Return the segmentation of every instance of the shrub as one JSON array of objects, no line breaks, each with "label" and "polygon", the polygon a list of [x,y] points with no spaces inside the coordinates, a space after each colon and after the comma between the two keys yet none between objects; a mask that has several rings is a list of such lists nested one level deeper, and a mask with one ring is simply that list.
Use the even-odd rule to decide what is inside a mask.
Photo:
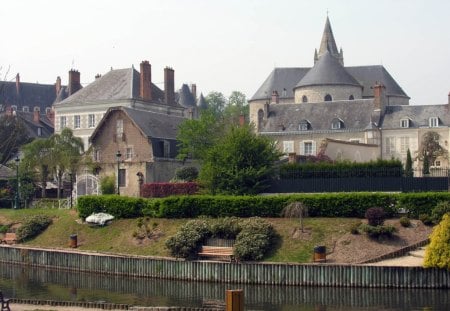
[{"label": "shrub", "polygon": [[450,214],[445,214],[442,219],[440,223],[434,228],[432,233],[430,237],[430,243],[426,250],[425,254],[424,265],[426,267],[435,267],[450,270]]},{"label": "shrub", "polygon": [[208,223],[205,219],[198,219],[189,221],[173,236],[168,239],[165,244],[169,250],[171,255],[178,258],[184,258],[189,259],[196,258],[201,245],[210,234],[210,231]]},{"label": "shrub", "polygon": [[237,258],[243,260],[261,260],[264,256],[272,247],[274,239],[276,236],[275,231],[272,225],[266,221],[258,217],[254,217],[243,222],[242,226],[242,230],[237,237],[234,247],[234,251]]},{"label": "shrub", "polygon": [[52,222],[51,218],[45,215],[37,215],[26,219],[21,226],[17,230],[16,235],[18,241],[24,241],[32,238],[38,235],[48,227]]},{"label": "shrub", "polygon": [[136,198],[113,195],[108,195],[96,196],[93,195],[89,196],[82,196],[77,199],[77,207],[80,217],[84,219],[85,218],[93,213],[105,212],[112,215],[116,218],[132,218],[142,216],[142,211],[146,202],[141,198]]},{"label": "shrub", "polygon": [[167,197],[173,195],[192,195],[198,192],[198,184],[194,182],[181,182],[179,183],[151,183],[143,184],[142,189],[142,196],[146,198],[156,198]]},{"label": "shrub", "polygon": [[241,220],[236,217],[227,217],[223,218],[220,218],[213,221],[211,225],[211,232],[214,237],[226,239],[235,239],[242,229],[240,224]]},{"label": "shrub", "polygon": [[362,224],[361,227],[362,231],[366,233],[369,237],[373,238],[377,238],[385,236],[387,237],[391,237],[392,235],[396,230],[394,226],[388,225],[378,225],[374,226],[366,224]]},{"label": "shrub", "polygon": [[424,225],[429,226],[433,225],[433,222],[430,216],[426,214],[420,214],[419,217],[419,219]]},{"label": "shrub", "polygon": [[8,225],[0,225],[0,233],[6,233],[9,229],[10,226]]},{"label": "shrub", "polygon": [[116,189],[115,184],[116,183],[115,178],[114,176],[104,176],[100,181],[100,187],[101,193],[105,195],[108,194],[115,194]]},{"label": "shrub", "polygon": [[368,224],[371,226],[379,226],[383,225],[385,218],[385,213],[383,209],[378,207],[368,208],[365,214],[365,218],[368,220]]},{"label": "shrub", "polygon": [[403,208],[409,211],[409,216],[416,218],[421,214],[426,214],[431,215],[432,210],[439,202],[446,201],[450,201],[450,192],[423,192],[421,193],[403,193],[398,195],[398,204],[397,208]]},{"label": "shrub", "polygon": [[434,223],[438,223],[441,221],[443,217],[446,213],[450,213],[450,202],[448,201],[441,201],[443,202],[439,202],[432,210],[431,214],[431,218]]},{"label": "shrub", "polygon": [[350,233],[355,235],[358,234],[359,234],[359,230],[361,225],[360,221],[359,223],[356,223],[352,225],[350,229]]},{"label": "shrub", "polygon": [[411,226],[411,222],[409,218],[405,216],[404,216],[402,217],[401,217],[399,221],[401,225],[401,226],[405,227],[409,227]]},{"label": "shrub", "polygon": [[189,182],[196,180],[199,174],[198,169],[195,167],[189,166],[187,167],[183,167],[176,170],[175,175],[175,179],[180,181]]}]

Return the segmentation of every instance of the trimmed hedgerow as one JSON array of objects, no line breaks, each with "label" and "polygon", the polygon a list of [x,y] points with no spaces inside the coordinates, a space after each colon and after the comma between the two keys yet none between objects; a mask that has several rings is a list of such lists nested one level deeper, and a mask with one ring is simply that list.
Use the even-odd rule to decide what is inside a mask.
[{"label": "trimmed hedgerow", "polygon": [[434,223],[436,223],[436,224],[440,222],[445,214],[450,213],[450,202],[448,201],[441,201],[443,202],[439,202],[432,210],[431,217]]},{"label": "trimmed hedgerow", "polygon": [[93,195],[89,196],[82,196],[77,199],[77,207],[79,215],[83,219],[94,213],[104,212],[112,215],[116,218],[132,218],[142,216],[142,211],[146,202],[144,199],[140,198],[129,197],[114,195],[108,195],[96,196]]},{"label": "trimmed hedgerow", "polygon": [[46,229],[52,222],[51,218],[45,215],[37,215],[27,218],[17,230],[16,235],[18,241],[25,241],[30,239],[38,235]]},{"label": "trimmed hedgerow", "polygon": [[167,197],[173,195],[192,195],[198,193],[199,189],[198,184],[194,182],[181,182],[173,183],[161,182],[159,183],[148,183],[142,185],[142,197],[147,198],[158,198]]},{"label": "trimmed hedgerow", "polygon": [[450,201],[450,192],[422,192],[420,193],[403,193],[398,195],[398,208],[403,208],[407,210],[410,217],[418,218],[420,214],[426,214],[430,216],[433,209],[439,202],[446,201]]}]

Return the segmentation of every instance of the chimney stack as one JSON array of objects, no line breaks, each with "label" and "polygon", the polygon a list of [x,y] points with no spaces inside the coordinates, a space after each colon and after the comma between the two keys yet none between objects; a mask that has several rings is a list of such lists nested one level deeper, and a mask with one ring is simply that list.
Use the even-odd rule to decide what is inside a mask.
[{"label": "chimney stack", "polygon": [[173,105],[175,102],[174,78],[174,71],[171,67],[166,67],[164,70],[164,83],[165,103],[167,105]]},{"label": "chimney stack", "polygon": [[151,76],[151,66],[149,62],[147,61],[142,61],[140,65],[140,98],[145,101],[151,101],[152,99],[152,92],[151,83],[152,85]]},{"label": "chimney stack", "polygon": [[55,86],[56,96],[58,96],[61,90],[61,78],[58,76],[56,80]]},{"label": "chimney stack", "polygon": [[197,96],[196,95],[197,91],[196,84],[191,84],[191,92],[195,100],[197,100]]},{"label": "chimney stack", "polygon": [[77,71],[73,69],[72,68],[69,72],[69,96],[73,95],[75,93],[79,90],[81,89],[80,76],[80,72]]},{"label": "chimney stack", "polygon": [[374,109],[379,110],[381,110],[383,105],[385,101],[385,86],[377,82],[376,81],[375,86],[372,87],[374,91]]},{"label": "chimney stack", "polygon": [[47,118],[50,120],[54,127],[55,121],[54,123],[55,119],[55,113],[53,108],[52,108],[48,110],[47,109],[46,114]]},{"label": "chimney stack", "polygon": [[277,91],[275,89],[272,93],[272,98],[271,103],[275,103],[278,104],[279,102],[279,95]]},{"label": "chimney stack", "polygon": [[96,74],[95,76],[95,80],[99,79],[100,77],[101,79],[101,74]]},{"label": "chimney stack", "polygon": [[40,121],[40,112],[36,110],[33,113],[33,120],[35,123],[39,123]]},{"label": "chimney stack", "polygon": [[16,75],[16,90],[18,96],[20,93],[20,76],[18,72]]}]

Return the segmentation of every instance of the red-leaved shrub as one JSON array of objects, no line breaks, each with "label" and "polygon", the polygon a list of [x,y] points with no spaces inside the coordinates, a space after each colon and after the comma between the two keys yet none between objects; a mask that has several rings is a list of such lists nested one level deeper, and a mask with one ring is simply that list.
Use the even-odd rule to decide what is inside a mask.
[{"label": "red-leaved shrub", "polygon": [[173,195],[190,195],[198,193],[198,185],[196,182],[174,183],[161,182],[159,183],[147,183],[142,185],[142,197],[147,198],[158,198],[165,197]]}]

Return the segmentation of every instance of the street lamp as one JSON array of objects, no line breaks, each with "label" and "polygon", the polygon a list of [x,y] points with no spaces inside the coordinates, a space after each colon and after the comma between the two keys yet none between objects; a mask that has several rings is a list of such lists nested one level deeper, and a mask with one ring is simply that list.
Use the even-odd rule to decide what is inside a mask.
[{"label": "street lamp", "polygon": [[120,186],[119,182],[120,182],[119,176],[120,170],[120,164],[121,154],[119,149],[116,154],[117,166],[117,194],[120,195]]},{"label": "street lamp", "polygon": [[144,181],[144,177],[142,172],[139,172],[136,174],[138,178],[139,190],[139,197],[143,196],[142,195],[142,185]]},{"label": "street lamp", "polygon": [[73,176],[71,172],[69,173],[70,181],[70,208],[74,207],[73,206],[73,199],[72,195],[73,191],[73,181],[72,176]]},{"label": "street lamp", "polygon": [[16,210],[19,206],[19,164],[20,160],[18,156],[17,156],[15,160],[16,164],[16,185],[15,202],[14,207]]}]

